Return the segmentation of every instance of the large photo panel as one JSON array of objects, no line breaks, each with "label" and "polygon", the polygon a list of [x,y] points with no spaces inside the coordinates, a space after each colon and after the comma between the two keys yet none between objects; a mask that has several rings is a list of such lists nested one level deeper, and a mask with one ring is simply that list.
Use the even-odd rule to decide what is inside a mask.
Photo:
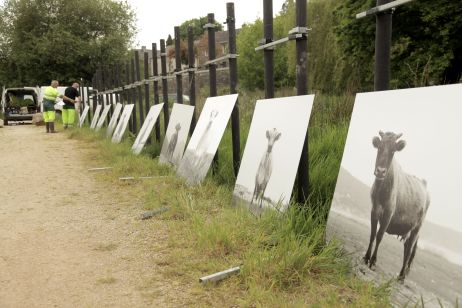
[{"label": "large photo panel", "polygon": [[122,114],[111,139],[112,143],[120,143],[124,135],[130,119],[134,106],[134,104],[129,104],[124,107]]},{"label": "large photo panel", "polygon": [[233,194],[233,203],[248,206],[254,213],[258,214],[266,208],[272,208],[283,212],[289,204],[307,130],[314,99],[314,95],[299,96],[258,100],[255,109],[247,141]]},{"label": "large photo panel", "polygon": [[119,118],[123,106],[121,103],[117,103],[111,118],[106,131],[106,137],[111,137],[117,125],[117,122]]},{"label": "large photo panel", "polygon": [[460,201],[460,186],[462,147],[462,85],[442,86],[358,94],[356,99],[327,226],[327,238],[339,240],[350,253],[360,276],[382,282],[392,279],[396,281],[393,296],[401,304],[422,299],[430,306],[442,303],[446,306],[454,306],[458,297],[459,303],[462,299],[462,209]]},{"label": "large photo panel", "polygon": [[98,122],[99,117],[101,112],[102,106],[101,104],[98,104],[94,112],[90,127],[91,129],[95,129],[96,126]]},{"label": "large photo panel", "polygon": [[132,152],[137,155],[140,154],[146,143],[150,135],[162,109],[164,103],[160,103],[151,107],[148,113],[137,137],[132,147]]},{"label": "large photo panel", "polygon": [[182,104],[174,104],[170,118],[169,124],[166,132],[166,136],[164,140],[159,159],[159,162],[163,164],[170,164],[176,167],[180,164],[185,148],[195,107]]},{"label": "large photo panel", "polygon": [[99,131],[103,126],[105,122],[111,108],[111,106],[112,105],[108,104],[106,106],[105,104],[103,111],[102,111],[97,123],[95,130],[95,131]]},{"label": "large photo panel", "polygon": [[199,119],[184,155],[177,170],[177,174],[185,179],[189,185],[196,185],[201,183],[207,174],[222,137],[238,96],[237,94],[212,97],[207,98]]}]

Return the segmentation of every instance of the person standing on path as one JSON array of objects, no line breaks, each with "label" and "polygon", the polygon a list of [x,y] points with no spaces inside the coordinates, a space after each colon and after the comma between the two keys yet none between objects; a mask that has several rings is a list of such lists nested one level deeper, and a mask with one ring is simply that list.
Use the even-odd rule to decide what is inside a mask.
[{"label": "person standing on path", "polygon": [[52,80],[50,86],[45,89],[43,99],[43,112],[44,120],[46,124],[46,133],[54,133],[56,132],[54,127],[55,113],[54,105],[57,97],[64,98],[66,96],[58,93],[57,87],[59,86],[59,82],[56,80]]},{"label": "person standing on path", "polygon": [[79,86],[79,83],[75,82],[70,87],[65,88],[64,98],[63,100],[65,104],[63,107],[62,114],[63,127],[66,129],[69,127],[73,127],[75,120],[76,111],[75,106],[76,100],[80,100],[80,94],[78,90]]}]

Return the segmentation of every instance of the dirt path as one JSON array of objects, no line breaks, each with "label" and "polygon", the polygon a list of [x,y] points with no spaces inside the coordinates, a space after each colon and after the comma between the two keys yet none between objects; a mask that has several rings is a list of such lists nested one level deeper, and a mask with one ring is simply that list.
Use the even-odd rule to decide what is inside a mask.
[{"label": "dirt path", "polygon": [[[130,200],[95,181],[81,158],[82,151],[89,151],[76,141],[67,139],[64,134],[45,134],[43,129],[28,125],[0,127],[0,307],[124,307],[175,306],[181,296],[174,282],[164,281],[155,267],[162,262],[166,247],[167,229],[158,222],[149,222],[159,225],[153,235],[151,226],[135,218],[141,213]],[[49,174],[48,183],[45,174]]]}]

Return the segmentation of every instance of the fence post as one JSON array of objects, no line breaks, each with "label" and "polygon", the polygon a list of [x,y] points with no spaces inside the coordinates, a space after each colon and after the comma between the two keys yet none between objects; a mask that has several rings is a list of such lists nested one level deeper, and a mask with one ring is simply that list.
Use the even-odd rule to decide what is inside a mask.
[{"label": "fence post", "polygon": [[175,70],[177,74],[176,75],[176,81],[177,103],[183,104],[183,89],[182,78],[182,74],[178,73],[182,70],[181,59],[181,49],[180,42],[181,44],[180,31],[180,27],[176,26],[175,28],[174,26],[175,44],[175,60],[176,68]]},{"label": "fence post", "polygon": [[[137,102],[137,92],[136,87],[131,88],[132,96],[132,103],[134,106],[132,114],[133,123],[132,121],[133,128],[132,131],[136,136],[137,132],[137,106],[136,108]],[[132,57],[131,62],[130,71],[131,75],[130,84],[133,85],[136,80],[135,73],[135,61]]]},{"label": "fence post", "polygon": [[[156,43],[152,43],[152,49],[153,69],[153,74],[154,80],[153,85],[154,89],[154,103],[155,105],[161,103],[159,102],[159,98],[158,79],[157,81],[158,73],[157,50],[157,45]],[[155,126],[155,130],[156,140],[160,142],[161,138],[160,129],[160,120],[157,120]]]},{"label": "fence post", "polygon": [[[205,26],[208,32],[208,41],[209,61],[216,59],[215,25],[214,13],[209,13],[207,17],[208,17],[208,22]],[[210,97],[214,97],[217,96],[216,68],[216,63],[210,63],[209,66],[209,77]],[[213,163],[213,169],[216,169],[218,164],[218,155],[218,149],[214,157]]]},{"label": "fence post", "polygon": [[[307,62],[307,47],[308,49],[307,35],[304,35],[296,40],[296,57],[297,61],[296,68],[296,75],[297,95],[308,95]],[[298,203],[305,203],[309,195],[309,174],[308,131],[304,143],[298,168]],[[296,0],[296,26],[300,29],[307,27],[307,0]]]},{"label": "fence post", "polygon": [[[189,70],[188,74],[189,80],[189,89],[190,105],[196,107],[196,97],[195,74],[195,62],[194,45],[194,41],[193,30],[192,26],[188,26],[188,66]],[[190,136],[195,129],[196,123],[196,110],[194,110],[191,123],[190,130]]]},{"label": "fence post", "polygon": [[164,130],[166,133],[169,121],[168,91],[167,72],[166,53],[165,40],[161,38],[160,42],[161,56],[162,81],[162,87],[164,106],[163,105],[164,115]]},{"label": "fence post", "polygon": [[[149,65],[148,61],[149,61],[148,53],[146,50],[144,53],[144,88],[145,106],[145,110],[146,118],[149,112],[150,106],[149,84],[146,82],[149,78]],[[151,133],[146,142],[147,144],[151,144],[152,135]]]},{"label": "fence post", "polygon": [[[135,88],[137,88],[139,104],[139,113],[140,129],[143,124],[144,122],[144,113],[143,102],[142,91],[142,87],[143,86],[139,85]],[[135,50],[135,63],[136,77],[136,81],[139,82],[141,81],[140,60],[139,54],[139,50]]]},{"label": "fence post", "polygon": [[[125,67],[125,86],[129,85],[130,83],[130,61],[127,61]],[[131,104],[131,89],[124,89],[125,99],[126,104],[125,105]],[[133,115],[129,120],[129,125],[128,125],[130,132],[134,133],[133,128]]]},{"label": "fence post", "polygon": [[[110,71],[109,78],[110,76],[109,83],[109,90],[111,90],[112,91],[115,87],[115,69],[110,69]],[[113,99],[113,95],[111,92],[109,95],[109,103],[110,105],[109,116],[106,121],[107,121],[107,125],[108,125],[110,121],[110,117],[112,117],[113,111],[113,103],[114,103]]]},{"label": "fence post", "polygon": [[[265,98],[274,98],[274,48],[264,48],[264,67],[265,89]],[[272,0],[264,0],[263,4],[264,18],[263,16],[264,30],[264,44],[271,43],[273,40],[273,5]]]},{"label": "fence post", "polygon": [[[233,110],[231,122],[232,130],[233,160],[234,173],[237,178],[239,170],[240,162],[240,139],[239,106],[238,101],[237,101]],[[236,40],[235,18],[234,3],[227,3],[227,21],[229,37],[229,54],[233,55],[237,55]],[[230,94],[237,94],[237,58],[232,56],[229,60],[230,88]]]},{"label": "fence post", "polygon": [[[375,70],[374,87],[375,91],[389,90],[390,72],[390,56],[392,33],[392,10],[388,10],[388,11],[376,14],[376,27],[375,50]],[[377,6],[391,2],[393,0],[377,0]]]}]

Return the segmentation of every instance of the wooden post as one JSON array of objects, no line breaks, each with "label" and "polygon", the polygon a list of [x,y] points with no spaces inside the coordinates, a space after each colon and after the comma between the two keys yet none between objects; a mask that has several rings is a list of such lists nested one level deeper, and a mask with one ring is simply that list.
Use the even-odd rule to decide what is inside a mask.
[{"label": "wooden post", "polygon": [[162,81],[163,98],[164,102],[163,108],[164,112],[164,130],[166,133],[168,125],[169,121],[169,114],[168,93],[167,71],[166,55],[166,51],[165,40],[162,39],[161,41],[160,39],[161,57]]},{"label": "wooden post", "polygon": [[[137,101],[137,90],[134,86],[131,90],[132,96],[132,104],[134,105],[132,115],[132,119],[133,119],[132,123],[133,127],[132,128],[132,132],[136,135],[138,131],[137,118],[137,107],[136,109]],[[136,81],[135,72],[135,61],[132,57],[131,61],[130,70],[131,75],[130,84],[132,84]]]},{"label": "wooden post", "polygon": [[[208,32],[208,45],[209,61],[216,59],[215,34],[215,21],[213,13],[208,13],[208,24],[206,25]],[[216,64],[212,62],[209,66],[209,84],[210,92],[209,97],[213,97],[217,96],[216,67]],[[218,148],[214,157],[212,169],[216,170],[218,163]]]},{"label": "wooden post", "polygon": [[[139,104],[139,113],[140,129],[144,122],[144,109],[143,105],[142,86],[140,85],[135,88],[137,88]],[[135,59],[136,81],[139,82],[141,81],[141,77],[140,64],[139,50],[135,50]]]},{"label": "wooden post", "polygon": [[[265,98],[274,98],[274,50],[271,48],[266,48],[264,51],[264,60],[265,94]],[[263,10],[264,15],[263,19],[264,27],[264,42],[265,44],[273,42],[273,5],[272,0],[263,0]]]},{"label": "wooden post", "polygon": [[[307,35],[304,35],[296,40],[296,57],[297,61],[296,70],[296,75],[297,95],[307,95],[308,93],[307,51],[308,47],[307,40]],[[308,131],[307,133],[303,147],[298,170],[298,203],[304,203],[307,201],[309,194],[309,168],[308,145]],[[307,27],[307,0],[296,0],[296,28],[303,29]]]},{"label": "wooden post", "polygon": [[[148,83],[144,83],[144,87],[145,107],[145,112],[146,116],[148,115],[150,107],[150,105],[149,84]],[[144,51],[144,79],[145,81],[149,79],[149,65],[148,60],[149,62],[148,52]],[[151,133],[146,142],[147,144],[151,144],[151,138],[152,134]]]},{"label": "wooden post", "polygon": [[[190,26],[188,26],[188,63],[189,71],[188,75],[189,79],[189,89],[190,105],[196,107],[196,96],[195,73],[195,64],[194,43],[193,28]],[[191,123],[190,130],[190,136],[195,129],[196,123],[196,110],[194,110]]]},{"label": "wooden post", "polygon": [[[239,171],[240,161],[240,134],[239,111],[239,105],[237,101],[233,110],[231,119],[233,154],[233,167],[235,176],[237,177]],[[236,39],[235,18],[234,3],[227,3],[227,21],[229,37],[229,55],[237,55]],[[237,75],[237,58],[231,56],[229,60],[230,86],[230,94],[237,94],[237,84],[238,80]]]},{"label": "wooden post", "polygon": [[[154,104],[159,104],[159,97],[158,80],[156,79],[158,76],[158,72],[157,51],[157,45],[156,43],[152,43],[152,48],[153,68],[153,74],[154,78],[155,78],[153,83],[154,91]],[[156,140],[160,142],[161,138],[160,129],[160,121],[156,121],[155,128],[155,130]]]},{"label": "wooden post", "polygon": [[[375,70],[374,87],[375,91],[389,90],[390,74],[390,62],[392,31],[392,11],[389,10],[384,12],[376,14],[376,27],[375,50]],[[377,6],[391,2],[391,0],[377,0]]]},{"label": "wooden post", "polygon": [[182,104],[183,104],[183,91],[182,78],[182,74],[177,74],[182,70],[181,61],[181,49],[180,42],[181,44],[180,31],[180,27],[176,26],[175,28],[174,26],[175,42],[175,59],[176,69],[175,71],[177,72],[176,77],[176,83],[177,103]]}]

